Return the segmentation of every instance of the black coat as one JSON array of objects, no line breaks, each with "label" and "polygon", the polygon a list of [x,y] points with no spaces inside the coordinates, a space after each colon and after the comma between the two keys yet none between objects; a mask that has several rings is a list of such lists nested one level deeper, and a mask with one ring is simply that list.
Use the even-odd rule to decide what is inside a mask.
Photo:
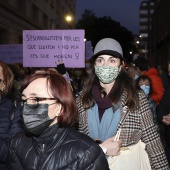
[{"label": "black coat", "polygon": [[[6,168],[6,160],[9,148],[9,144],[11,140],[14,135],[20,132],[23,132],[24,130],[22,126],[21,120],[21,116],[20,107],[19,103],[14,103],[9,99],[3,96],[1,96],[0,107],[0,170],[5,170]],[[13,118],[10,117],[12,116]]]},{"label": "black coat", "polygon": [[47,129],[40,137],[28,137],[23,134],[19,134],[13,139],[10,147],[10,151],[8,163],[8,169],[11,170],[109,170],[108,164],[105,156],[102,150],[92,139],[85,135],[80,133],[74,129],[68,128],[58,128],[57,124]]},{"label": "black coat", "polygon": [[[164,93],[162,98],[158,106],[157,107],[157,116],[160,123],[162,124],[162,122],[163,116],[164,116],[170,113],[170,83],[168,75],[166,75],[165,73],[160,76],[162,80],[164,88]],[[165,134],[166,144],[170,149],[170,124],[169,126],[165,125]]]}]

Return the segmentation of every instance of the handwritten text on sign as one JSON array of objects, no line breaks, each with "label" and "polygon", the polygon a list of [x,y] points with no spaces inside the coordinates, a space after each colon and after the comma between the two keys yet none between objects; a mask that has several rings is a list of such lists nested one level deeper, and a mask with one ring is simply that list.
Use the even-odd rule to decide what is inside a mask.
[{"label": "handwritten text on sign", "polygon": [[23,31],[23,65],[27,67],[54,67],[56,66],[56,62],[59,61],[63,60],[64,62],[66,67],[77,67],[82,68],[80,67],[85,67],[85,51],[84,34],[84,30],[25,30],[27,31]]},{"label": "handwritten text on sign", "polygon": [[1,61],[11,64],[18,63],[22,63],[23,61],[23,45],[21,44],[7,44],[3,45],[0,45],[0,61]]}]

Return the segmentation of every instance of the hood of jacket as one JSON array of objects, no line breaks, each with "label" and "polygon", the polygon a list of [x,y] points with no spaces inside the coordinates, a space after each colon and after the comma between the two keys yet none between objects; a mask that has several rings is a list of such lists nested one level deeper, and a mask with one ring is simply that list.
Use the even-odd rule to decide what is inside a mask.
[{"label": "hood of jacket", "polygon": [[147,76],[150,75],[157,75],[158,77],[158,71],[154,68],[150,68],[150,69],[143,73],[143,75]]}]

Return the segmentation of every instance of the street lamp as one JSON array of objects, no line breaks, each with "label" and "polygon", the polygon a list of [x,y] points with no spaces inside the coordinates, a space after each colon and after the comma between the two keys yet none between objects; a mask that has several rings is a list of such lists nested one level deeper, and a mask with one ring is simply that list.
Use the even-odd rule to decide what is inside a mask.
[{"label": "street lamp", "polygon": [[68,27],[69,25],[69,28],[73,28],[74,23],[73,20],[74,18],[70,15],[66,15],[65,18],[65,20],[67,24]]},{"label": "street lamp", "polygon": [[74,18],[70,15],[65,15],[67,16],[61,17],[58,16],[57,18],[53,18],[52,21],[52,29],[62,29],[66,28],[71,27],[73,19]]},{"label": "street lamp", "polygon": [[73,20],[72,16],[68,15],[65,17],[65,19],[67,22],[71,22]]}]

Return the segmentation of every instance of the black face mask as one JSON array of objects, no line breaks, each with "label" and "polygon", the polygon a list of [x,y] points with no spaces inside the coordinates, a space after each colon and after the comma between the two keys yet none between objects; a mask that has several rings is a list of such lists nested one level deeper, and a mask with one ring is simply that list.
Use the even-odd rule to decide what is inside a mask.
[{"label": "black face mask", "polygon": [[37,108],[30,108],[25,104],[24,103],[22,114],[25,126],[26,131],[27,131],[34,135],[34,136],[38,136],[48,128],[53,121],[55,119],[50,119],[48,115],[48,104],[39,104]]}]

